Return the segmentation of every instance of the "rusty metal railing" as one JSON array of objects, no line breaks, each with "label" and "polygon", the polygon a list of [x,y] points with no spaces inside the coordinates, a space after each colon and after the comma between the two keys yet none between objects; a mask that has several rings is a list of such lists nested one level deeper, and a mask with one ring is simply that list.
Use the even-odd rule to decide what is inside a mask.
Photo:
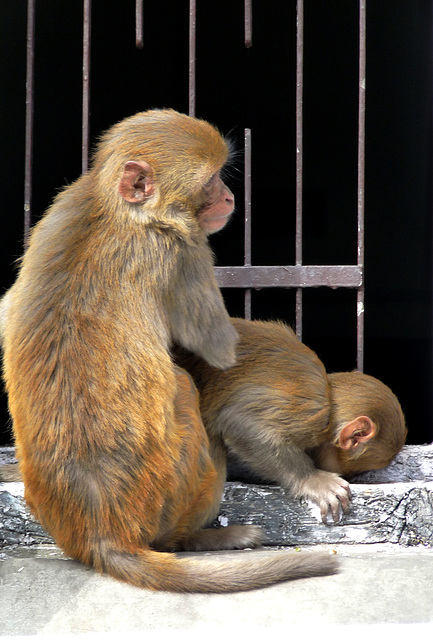
[{"label": "rusty metal railing", "polygon": [[[357,265],[315,266],[306,266],[302,264],[303,133],[303,61],[304,35],[304,0],[297,1],[296,85],[296,151],[296,210],[295,265],[279,266],[267,266],[251,265],[251,255],[244,266],[230,267],[216,267],[215,272],[220,288],[231,287],[250,289],[271,287],[288,288],[296,288],[296,333],[302,340],[302,290],[308,287],[352,288],[357,290],[357,368],[362,371],[364,356],[364,167],[365,145],[365,93],[366,71],[366,0],[359,0],[359,46],[358,139],[358,178],[357,201],[358,228],[357,249]],[[248,204],[245,227],[251,232],[251,211],[250,206],[251,180],[246,181],[245,191],[249,194],[245,199]],[[251,5],[245,12],[245,23],[251,30]],[[245,313],[246,317],[251,317],[251,299],[246,296]],[[248,163],[251,163],[251,146],[249,142]]]},{"label": "rusty metal railing", "polygon": [[24,189],[24,246],[26,249],[27,245],[31,222],[32,179],[33,128],[34,106],[34,46],[35,0],[28,0],[27,11],[27,39],[26,62],[26,110],[25,133],[25,166]]},{"label": "rusty metal railing", "polygon": [[[310,287],[352,288],[357,290],[357,367],[362,371],[364,352],[364,170],[365,136],[366,0],[359,0],[359,69],[358,118],[358,180],[357,203],[358,228],[356,265],[315,266],[303,265],[302,256],[303,141],[303,68],[304,34],[304,0],[297,0],[296,78],[296,147],[293,151],[296,155],[296,205],[295,264],[282,266],[264,266],[252,264],[251,244],[252,228],[252,172],[251,168],[252,150],[252,131],[246,127],[244,131],[244,185],[245,199],[244,264],[240,266],[215,267],[216,278],[221,288],[237,288],[245,290],[244,307],[246,317],[251,318],[251,289],[275,287],[296,289],[296,333],[302,339],[302,324],[303,316],[302,297],[303,289]],[[31,221],[34,83],[35,0],[28,0],[27,39],[26,112],[24,219],[24,243],[26,247]],[[82,171],[86,172],[88,165],[90,104],[90,78],[91,0],[83,0],[82,153]],[[196,21],[197,5],[196,0],[189,0],[189,115],[196,115]],[[244,0],[244,43],[247,48],[252,46],[253,17],[251,0]],[[137,49],[143,48],[143,0],[136,0],[136,21],[135,40]]]},{"label": "rusty metal railing", "polygon": [[91,0],[84,0],[83,5],[83,63],[82,86],[82,172],[85,173],[88,168],[89,142],[90,94],[90,52],[91,30]]}]

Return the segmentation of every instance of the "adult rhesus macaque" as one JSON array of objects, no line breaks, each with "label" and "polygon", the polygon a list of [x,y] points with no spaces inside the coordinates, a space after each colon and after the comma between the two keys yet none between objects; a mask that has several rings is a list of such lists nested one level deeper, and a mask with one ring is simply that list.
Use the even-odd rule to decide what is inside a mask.
[{"label": "adult rhesus macaque", "polygon": [[292,330],[281,323],[231,319],[239,335],[236,365],[227,371],[219,371],[209,366],[199,358],[184,353],[178,360],[193,376],[200,394],[200,403],[203,422],[215,449],[232,452],[262,478],[279,484],[291,490],[296,497],[305,497],[319,504],[324,523],[330,510],[335,521],[339,519],[340,505],[345,513],[349,508],[351,495],[349,483],[338,475],[349,475],[386,466],[402,448],[407,432],[400,404],[390,389],[376,378],[357,372],[327,374],[323,364],[312,350],[298,340]]},{"label": "adult rhesus macaque", "polygon": [[18,458],[25,486],[25,497],[34,514],[67,554],[102,572],[138,586],[175,591],[226,591],[248,589],[287,579],[335,572],[335,560],[327,554],[278,554],[271,558],[249,558],[247,562],[213,564],[158,551],[243,548],[260,544],[261,534],[259,527],[235,527],[201,530],[218,512],[225,469],[217,468],[210,454],[208,439],[200,417],[197,392],[188,374],[173,363],[170,352],[173,341],[201,356],[210,366],[224,369],[234,364],[237,338],[214,278],[212,255],[205,236],[223,227],[235,207],[233,196],[219,176],[229,151],[221,135],[210,124],[170,110],[142,112],[117,124],[103,136],[90,171],[62,192],[33,231],[16,283],[7,294],[4,335],[4,370]]}]

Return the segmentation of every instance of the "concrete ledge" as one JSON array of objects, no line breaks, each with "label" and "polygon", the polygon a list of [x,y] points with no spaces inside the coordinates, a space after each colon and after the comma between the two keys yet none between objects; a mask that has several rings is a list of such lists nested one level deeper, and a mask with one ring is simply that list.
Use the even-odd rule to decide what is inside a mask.
[{"label": "concrete ledge", "polygon": [[[296,500],[285,490],[277,486],[230,482],[226,483],[219,514],[214,526],[226,526],[232,524],[259,524],[265,532],[265,546],[297,546],[321,544],[368,544],[387,543],[405,546],[433,547],[433,445],[414,446],[405,447],[387,469],[360,475],[352,485],[353,500],[351,510],[337,523],[322,524],[319,509],[303,500]],[[18,546],[30,547],[37,544],[55,544],[28,511],[23,498],[23,483],[2,483],[0,487],[0,549]],[[361,484],[366,480],[374,483]],[[403,478],[407,481],[395,481]]]},{"label": "concrete ledge", "polygon": [[231,483],[226,484],[218,520],[223,525],[239,523],[260,525],[265,531],[265,545],[282,546],[321,544],[358,544],[389,543],[410,546],[421,545],[425,547],[433,547],[433,483],[412,482],[376,485],[352,485],[353,500],[351,510],[337,523],[328,520],[327,526],[322,524],[318,507],[302,500],[296,500],[278,486],[262,486]]},{"label": "concrete ledge", "polygon": [[[318,508],[303,501],[294,499],[280,487],[251,485],[239,483],[226,483],[219,515],[215,524],[225,526],[232,524],[259,524],[265,532],[265,546],[297,546],[317,544],[358,544],[389,543],[407,546],[421,546],[433,549],[433,482],[425,483],[415,482],[384,485],[352,485],[353,499],[351,511],[337,523],[322,524]],[[31,515],[24,503],[22,483],[0,483],[0,549],[16,546],[31,546],[43,543],[55,544]]]}]

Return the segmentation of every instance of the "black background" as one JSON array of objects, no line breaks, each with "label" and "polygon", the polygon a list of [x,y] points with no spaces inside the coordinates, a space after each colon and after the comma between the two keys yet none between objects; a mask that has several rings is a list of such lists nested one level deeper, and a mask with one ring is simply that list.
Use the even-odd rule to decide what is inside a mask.
[{"label": "black background", "polygon": [[[382,379],[398,394],[407,418],[410,444],[432,441],[431,218],[432,10],[430,0],[367,0],[366,220],[366,256],[365,371]],[[197,20],[197,116],[210,120],[232,138],[238,151],[227,178],[236,196],[238,213],[227,229],[211,239],[219,265],[243,264],[243,128],[252,128],[253,154],[253,264],[294,264],[295,158],[295,70],[296,0],[253,1],[253,46],[248,50],[243,43],[243,0],[199,0]],[[356,264],[357,200],[358,3],[354,0],[305,0],[304,155],[304,264]],[[129,114],[152,107],[169,107],[188,112],[188,0],[162,0],[144,4],[144,49],[135,49],[134,0],[92,0],[91,137],[93,144],[100,132]],[[79,177],[81,167],[82,2],[38,0],[36,26],[33,203],[33,221],[40,217],[59,188]],[[26,2],[19,0],[0,5],[0,95],[1,291],[12,285],[16,272],[15,262],[22,250],[24,162]],[[349,290],[314,289],[304,292],[304,341],[318,353],[330,371],[353,369],[356,365],[356,292]],[[253,293],[253,315],[257,318],[279,318],[294,323],[294,291],[264,290]],[[225,290],[224,295],[231,315],[243,315],[243,292]],[[0,414],[3,443],[11,440],[4,394]]]}]

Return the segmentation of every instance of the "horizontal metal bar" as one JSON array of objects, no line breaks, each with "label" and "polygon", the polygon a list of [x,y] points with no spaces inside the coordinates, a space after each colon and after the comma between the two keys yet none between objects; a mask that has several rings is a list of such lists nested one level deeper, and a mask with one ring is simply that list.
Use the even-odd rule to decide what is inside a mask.
[{"label": "horizontal metal bar", "polygon": [[357,265],[333,266],[292,265],[290,266],[250,266],[216,267],[214,269],[219,287],[236,288],[253,288],[258,289],[267,287],[298,288],[318,287],[322,286],[334,288],[342,287],[351,288],[359,288],[363,282],[363,268]]}]

